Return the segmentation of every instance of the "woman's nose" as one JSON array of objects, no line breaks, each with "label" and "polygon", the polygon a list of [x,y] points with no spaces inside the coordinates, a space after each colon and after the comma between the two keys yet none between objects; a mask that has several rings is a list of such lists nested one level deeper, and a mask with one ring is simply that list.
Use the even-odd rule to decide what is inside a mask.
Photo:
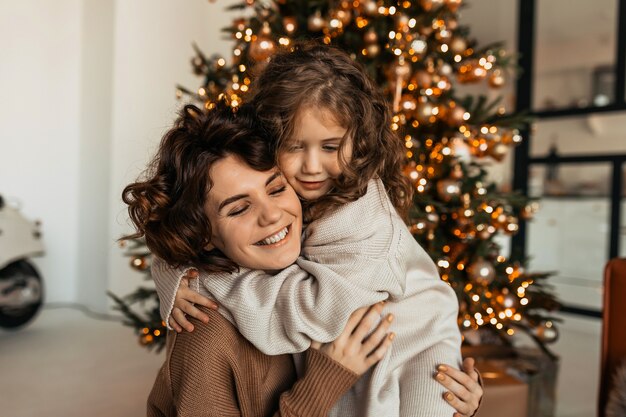
[{"label": "woman's nose", "polygon": [[269,199],[262,203],[259,218],[259,224],[262,226],[267,226],[273,224],[277,222],[282,218],[283,210],[277,205],[275,201]]}]

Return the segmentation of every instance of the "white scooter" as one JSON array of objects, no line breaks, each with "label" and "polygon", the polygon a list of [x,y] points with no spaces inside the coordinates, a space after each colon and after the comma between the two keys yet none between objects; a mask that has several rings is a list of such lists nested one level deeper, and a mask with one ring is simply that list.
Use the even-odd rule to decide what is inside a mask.
[{"label": "white scooter", "polygon": [[42,305],[43,299],[43,285],[41,277],[28,258],[43,254],[44,250],[39,229],[39,222],[32,222],[22,216],[18,209],[7,205],[0,195],[0,327],[13,329],[24,325],[34,317]]}]

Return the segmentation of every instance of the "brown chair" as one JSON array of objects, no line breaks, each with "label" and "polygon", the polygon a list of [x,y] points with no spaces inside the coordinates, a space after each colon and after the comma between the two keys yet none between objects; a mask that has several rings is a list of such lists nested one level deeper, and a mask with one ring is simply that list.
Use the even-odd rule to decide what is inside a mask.
[{"label": "brown chair", "polygon": [[606,404],[613,385],[613,374],[622,361],[626,359],[626,259],[615,258],[606,263],[604,279],[604,295],[602,341],[601,351],[600,386],[598,402],[598,417],[604,417]]}]

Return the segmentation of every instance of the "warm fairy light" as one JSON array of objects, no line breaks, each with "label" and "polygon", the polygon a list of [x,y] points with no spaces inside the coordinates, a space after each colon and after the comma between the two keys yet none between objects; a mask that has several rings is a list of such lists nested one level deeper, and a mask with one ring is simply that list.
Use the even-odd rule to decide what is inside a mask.
[{"label": "warm fairy light", "polygon": [[419,184],[424,186],[428,183],[427,182],[426,178],[422,178],[419,180]]},{"label": "warm fairy light", "polygon": [[158,330],[158,329],[154,331],[153,334],[158,337],[158,335],[159,337],[161,333],[160,330]]},{"label": "warm fairy light", "polygon": [[419,174],[415,171],[411,171],[409,175],[410,178],[414,180],[416,180],[418,178]]},{"label": "warm fairy light", "polygon": [[511,336],[515,334],[513,333],[515,333],[513,329],[508,329],[507,332],[507,334]]},{"label": "warm fairy light", "polygon": [[520,300],[520,304],[523,305],[527,305],[529,301],[527,298],[523,298]]},{"label": "warm fairy light", "polygon": [[464,320],[463,324],[465,328],[466,327],[470,327],[471,323],[470,320]]},{"label": "warm fairy light", "polygon": [[450,252],[450,246],[448,245],[444,245],[442,249],[443,252],[446,253]]},{"label": "warm fairy light", "polygon": [[206,95],[206,90],[202,87],[198,89],[198,95],[202,96]]},{"label": "warm fairy light", "polygon": [[236,32],[235,35],[235,36],[237,39],[241,39],[243,36],[244,35],[240,32]]},{"label": "warm fairy light", "polygon": [[448,45],[446,44],[441,44],[440,48],[443,53],[444,51],[444,53],[448,51]]},{"label": "warm fairy light", "polygon": [[395,6],[391,6],[389,9],[389,13],[390,15],[394,15],[396,13],[396,9]]},{"label": "warm fairy light", "polygon": [[442,259],[438,261],[438,266],[445,269],[449,268],[449,261],[445,260],[446,259]]},{"label": "warm fairy light", "polygon": [[472,296],[472,300],[475,302],[478,302],[480,299],[479,295],[475,294]]},{"label": "warm fairy light", "polygon": [[246,66],[242,64],[240,65],[239,66],[239,71],[241,72],[245,72],[246,70]]},{"label": "warm fairy light", "polygon": [[218,66],[222,67],[223,66],[227,63],[226,62],[224,58],[219,58],[217,62]]},{"label": "warm fairy light", "polygon": [[150,331],[150,329],[148,328],[143,328],[142,331],[143,334],[148,334]]},{"label": "warm fairy light", "polygon": [[285,37],[281,37],[279,40],[279,44],[283,46],[288,46],[290,43],[290,39]]},{"label": "warm fairy light", "polygon": [[462,60],[462,56],[460,55],[455,55],[454,57],[454,61],[458,63],[459,62]]},{"label": "warm fairy light", "polygon": [[501,323],[497,323],[496,326],[496,328],[500,330],[501,329],[503,328],[503,324]]},{"label": "warm fairy light", "polygon": [[248,87],[247,85],[242,85],[244,86],[241,86],[240,90],[243,92],[247,92],[249,88]]},{"label": "warm fairy light", "polygon": [[490,322],[492,325],[496,325],[498,322],[496,318],[494,317],[490,319]]},{"label": "warm fairy light", "polygon": [[428,97],[429,96],[433,94],[433,90],[431,88],[427,88],[425,91],[425,93]]},{"label": "warm fairy light", "polygon": [[493,312],[493,308],[489,307],[486,309],[486,311],[488,314],[492,314]]},{"label": "warm fairy light", "polygon": [[241,49],[235,49],[234,48],[233,53],[235,56],[240,56],[242,52]]},{"label": "warm fairy light", "polygon": [[233,83],[232,85],[232,89],[236,91],[239,90],[240,85],[238,84],[240,83]]},{"label": "warm fairy light", "polygon": [[247,28],[245,31],[245,34],[249,36],[250,36],[254,33],[253,32],[251,28]]},{"label": "warm fairy light", "polygon": [[509,318],[513,316],[513,314],[514,314],[512,309],[508,308],[506,309],[505,310],[505,316]]},{"label": "warm fairy light", "polygon": [[473,287],[474,286],[470,283],[469,283],[464,287],[464,291],[467,292],[469,292]]},{"label": "warm fairy light", "polygon": [[475,318],[477,319],[481,319],[482,317],[481,313],[477,312],[474,315]]},{"label": "warm fairy light", "polygon": [[419,193],[421,193],[425,191],[425,187],[422,185],[418,185],[416,188]]},{"label": "warm fairy light", "polygon": [[413,152],[409,151],[406,153],[407,158],[411,158],[413,156]]},{"label": "warm fairy light", "polygon": [[398,56],[402,55],[402,50],[400,48],[396,48],[394,49],[394,53],[397,57]]},{"label": "warm fairy light", "polygon": [[247,35],[245,36],[244,37],[244,41],[247,42],[251,42],[252,38],[251,36]]},{"label": "warm fairy light", "polygon": [[502,263],[506,261],[506,258],[504,256],[500,255],[496,258],[497,262]]},{"label": "warm fairy light", "polygon": [[520,321],[522,318],[521,314],[517,313],[513,316],[513,319],[516,321]]},{"label": "warm fairy light", "polygon": [[500,319],[504,319],[506,318],[506,314],[504,312],[500,312],[498,315],[498,316]]},{"label": "warm fairy light", "polygon": [[409,28],[414,28],[416,24],[416,20],[415,18],[411,18],[408,23]]}]

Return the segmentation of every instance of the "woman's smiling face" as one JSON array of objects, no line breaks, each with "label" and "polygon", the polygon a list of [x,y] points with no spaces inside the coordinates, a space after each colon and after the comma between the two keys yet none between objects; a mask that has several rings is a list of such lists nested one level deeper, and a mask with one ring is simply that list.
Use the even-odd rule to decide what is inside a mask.
[{"label": "woman's smiling face", "polygon": [[301,247],[302,214],[299,199],[277,168],[267,171],[256,171],[234,156],[228,156],[213,164],[209,172],[213,185],[208,194],[205,210],[212,228],[211,243],[235,263],[243,267],[264,270],[275,270],[282,269],[292,264],[299,255]]}]

